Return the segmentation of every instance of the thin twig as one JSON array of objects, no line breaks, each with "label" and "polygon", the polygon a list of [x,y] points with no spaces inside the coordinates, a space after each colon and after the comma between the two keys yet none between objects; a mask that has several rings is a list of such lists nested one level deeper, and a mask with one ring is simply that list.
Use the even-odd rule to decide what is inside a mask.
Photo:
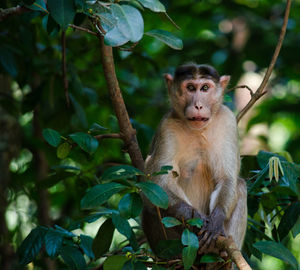
[{"label": "thin twig", "polygon": [[239,85],[241,86],[236,86],[227,90],[226,93],[228,93],[236,89],[241,88],[247,88],[245,89],[249,90],[251,97],[255,94],[254,93],[253,91],[249,86],[245,85]]},{"label": "thin twig", "polygon": [[69,24],[69,27],[73,28],[73,29],[85,32],[95,36],[97,36],[99,35],[95,32],[83,27],[77,26],[73,24]]},{"label": "thin twig", "polygon": [[109,134],[103,134],[94,136],[94,139],[95,137],[98,141],[99,140],[107,138],[118,139],[122,139],[122,138],[121,134],[117,133],[111,133]]},{"label": "thin twig", "polygon": [[70,102],[68,90],[68,83],[67,74],[66,57],[66,37],[64,29],[62,32],[61,43],[62,41],[62,66],[63,80],[63,84],[65,95],[67,106],[68,107],[70,107]]},{"label": "thin twig", "polygon": [[245,115],[258,99],[260,99],[263,95],[267,93],[267,91],[264,91],[272,72],[277,59],[285,36],[290,10],[291,4],[291,0],[287,0],[286,8],[283,23],[278,41],[271,61],[266,73],[261,84],[260,85],[257,90],[252,96],[250,100],[246,106],[238,113],[237,118],[237,122],[239,122],[244,115]]},{"label": "thin twig", "polygon": [[18,15],[20,15],[26,12],[30,11],[31,10],[23,6],[18,6],[14,7],[5,9],[0,9],[0,22],[6,19],[11,16]]},{"label": "thin twig", "polygon": [[157,214],[158,216],[161,224],[162,230],[166,241],[168,239],[167,236],[167,234],[164,226],[162,222],[162,219],[159,207],[157,205],[156,208]]}]

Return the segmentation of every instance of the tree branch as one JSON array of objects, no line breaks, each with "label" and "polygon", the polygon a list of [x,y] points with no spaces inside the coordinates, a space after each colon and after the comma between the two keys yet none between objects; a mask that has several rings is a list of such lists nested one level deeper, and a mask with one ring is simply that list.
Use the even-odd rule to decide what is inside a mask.
[{"label": "tree branch", "polygon": [[235,243],[232,238],[226,238],[222,236],[219,236],[216,243],[217,247],[221,250],[225,250],[227,253],[229,257],[236,265],[239,270],[250,270],[252,269],[246,261],[237,247]]},{"label": "tree branch", "polygon": [[103,134],[94,136],[94,139],[95,137],[98,141],[99,140],[107,138],[120,139],[122,139],[122,138],[121,134],[115,133],[111,133],[109,134]]},{"label": "tree branch", "polygon": [[136,132],[131,125],[130,120],[122,95],[117,78],[115,70],[113,55],[112,47],[104,45],[104,37],[99,36],[101,49],[102,60],[102,64],[104,73],[113,107],[118,120],[119,125],[121,134],[125,144],[128,149],[129,154],[133,165],[139,169],[143,171],[144,169],[144,162],[137,140],[136,136]]},{"label": "tree branch", "polygon": [[241,119],[249,110],[255,103],[258,99],[260,99],[263,95],[267,93],[267,91],[264,91],[272,72],[279,54],[285,36],[290,10],[291,4],[291,0],[287,0],[286,8],[285,12],[284,19],[279,38],[272,58],[270,64],[264,77],[262,82],[255,93],[252,95],[250,100],[246,106],[238,113],[237,117],[237,121],[238,123]]},{"label": "tree branch", "polygon": [[20,15],[26,12],[31,11],[29,9],[23,6],[18,6],[14,7],[5,9],[0,9],[0,22],[6,19],[11,16]]},{"label": "tree branch", "polygon": [[74,25],[75,24],[69,24],[69,27],[73,28],[73,29],[85,32],[95,36],[99,36],[98,35],[97,33],[90,30],[86,28]]}]

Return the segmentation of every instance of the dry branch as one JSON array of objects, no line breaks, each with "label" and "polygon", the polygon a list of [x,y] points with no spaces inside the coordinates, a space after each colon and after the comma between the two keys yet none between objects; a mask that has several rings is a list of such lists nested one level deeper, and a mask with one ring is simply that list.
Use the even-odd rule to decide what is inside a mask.
[{"label": "dry branch", "polygon": [[144,169],[144,162],[137,140],[136,136],[136,132],[131,125],[129,116],[125,105],[116,75],[114,63],[112,47],[104,45],[104,38],[101,36],[99,36],[101,49],[102,60],[102,64],[104,73],[113,107],[118,120],[121,135],[127,148],[132,162],[134,166],[143,171]]},{"label": "dry branch", "polygon": [[77,26],[73,24],[69,24],[69,27],[73,28],[73,29],[85,32],[95,36],[97,36],[99,35],[95,32],[83,27]]},{"label": "dry branch", "polygon": [[27,8],[22,6],[18,6],[14,7],[5,9],[0,9],[0,22],[6,19],[11,16],[20,15],[26,12],[31,11]]},{"label": "dry branch", "polygon": [[116,133],[109,133],[107,134],[103,134],[94,136],[94,139],[95,137],[98,141],[99,140],[107,138],[118,139],[122,139],[122,136],[120,134]]},{"label": "dry branch", "polygon": [[238,123],[241,119],[249,110],[255,103],[258,99],[260,99],[263,95],[267,93],[268,92],[264,90],[268,82],[274,67],[280,51],[285,36],[290,10],[291,4],[291,0],[287,0],[287,1],[284,18],[283,23],[279,37],[274,53],[265,75],[262,82],[255,93],[252,95],[250,100],[246,106],[238,113],[237,117],[237,121]]},{"label": "dry branch", "polygon": [[225,250],[230,258],[236,265],[239,270],[250,270],[252,269],[246,261],[242,255],[240,251],[237,247],[235,243],[232,238],[226,238],[222,236],[219,236],[217,239],[217,244],[216,242],[217,247],[221,250]]}]

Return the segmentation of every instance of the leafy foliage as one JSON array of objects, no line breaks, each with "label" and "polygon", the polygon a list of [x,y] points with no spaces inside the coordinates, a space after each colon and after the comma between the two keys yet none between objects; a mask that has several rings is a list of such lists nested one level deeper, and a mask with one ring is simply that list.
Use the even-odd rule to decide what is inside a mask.
[{"label": "leafy foliage", "polygon": [[[156,206],[167,209],[168,201],[166,193],[151,181],[140,182],[141,178],[150,180],[160,174],[177,173],[167,164],[160,171],[149,176],[130,165],[126,149],[120,141],[96,139],[95,135],[119,131],[116,119],[113,114],[106,90],[104,75],[100,67],[99,44],[97,37],[71,29],[70,24],[87,28],[100,35],[104,35],[106,44],[117,47],[114,52],[119,82],[143,153],[147,153],[153,131],[167,107],[161,74],[173,71],[171,67],[190,60],[213,64],[221,73],[230,73],[233,86],[240,80],[242,73],[261,72],[267,65],[277,38],[284,8],[282,1],[167,1],[149,0],[117,1],[53,0],[19,1],[2,2],[0,8],[9,8],[16,4],[25,6],[32,11],[8,18],[1,26],[0,65],[0,104],[1,150],[6,154],[1,156],[1,177],[10,176],[1,181],[1,194],[6,194],[2,207],[7,209],[6,215],[0,218],[9,220],[9,233],[3,239],[4,245],[18,246],[19,264],[25,265],[33,261],[37,267],[45,268],[40,257],[49,256],[57,262],[58,268],[83,269],[98,267],[97,258],[105,259],[103,269],[145,269],[144,261],[150,259],[147,245],[138,246],[142,232],[140,228],[140,214],[143,206],[142,197],[146,198]],[[243,251],[254,268],[258,268],[256,259],[262,259],[264,253],[277,258],[286,263],[281,269],[297,268],[297,249],[291,247],[300,232],[299,205],[299,166],[286,152],[278,154],[260,151],[253,163],[244,161],[242,169],[247,172],[249,221],[247,234]],[[281,148],[288,151],[299,163],[299,108],[298,104],[300,79],[298,45],[300,20],[298,16],[300,5],[294,2],[292,17],[289,21],[289,32],[276,67],[276,75],[272,83],[273,96],[257,108],[257,112],[248,124],[248,129],[262,122],[268,128],[269,134],[278,132],[278,124],[285,131]],[[184,229],[182,239],[162,241],[157,248],[158,254],[167,261],[182,254],[185,270],[193,264],[214,262],[220,259],[211,254],[195,260],[196,239],[192,229],[201,228],[203,222],[198,219],[186,220],[185,224],[172,218],[163,218],[165,227],[180,226]],[[66,106],[61,67],[62,52],[61,31],[66,33],[66,61],[69,89],[70,107]],[[47,215],[61,227],[33,227],[37,224],[49,224],[40,217]],[[278,151],[271,142],[272,136],[261,135],[260,139],[264,142],[264,147]],[[88,235],[75,233],[75,229],[85,230],[94,224],[94,238]],[[238,29],[244,29],[245,38],[241,44],[237,44]],[[174,23],[166,13],[166,8],[181,29],[179,33],[174,27]],[[235,100],[230,92],[226,102],[233,108]],[[29,228],[33,228],[21,244],[24,232]],[[18,124],[18,129],[10,122],[4,124],[14,118]],[[186,49],[176,53],[162,44],[177,50]],[[119,254],[104,258],[110,252]],[[155,263],[152,269],[161,269]],[[46,210],[47,202],[52,202]],[[49,175],[46,167],[51,168]],[[7,140],[16,137],[15,141]]]}]

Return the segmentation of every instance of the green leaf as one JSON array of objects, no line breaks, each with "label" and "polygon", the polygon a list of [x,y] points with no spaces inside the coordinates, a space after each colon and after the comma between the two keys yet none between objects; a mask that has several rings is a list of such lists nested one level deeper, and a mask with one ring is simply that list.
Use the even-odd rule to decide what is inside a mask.
[{"label": "green leaf", "polygon": [[166,228],[169,228],[180,225],[183,223],[181,222],[177,219],[173,217],[164,217],[162,220],[162,222]]},{"label": "green leaf", "polygon": [[126,165],[122,165],[118,166],[115,166],[111,167],[104,171],[101,177],[101,180],[104,181],[109,180],[128,179],[132,178],[135,176],[144,175],[144,173],[136,168],[132,166]]},{"label": "green leaf", "polygon": [[114,213],[112,213],[112,220],[115,227],[118,231],[129,239],[131,238],[133,232],[132,231],[131,227],[129,223],[126,219],[122,217],[118,214]]},{"label": "green leaf", "polygon": [[63,235],[55,230],[51,228],[50,228],[46,234],[45,237],[45,247],[47,254],[51,257],[53,257],[57,255],[57,252],[60,247],[61,247],[63,240]]},{"label": "green leaf", "polygon": [[75,234],[63,228],[58,225],[55,224],[54,226],[57,232],[58,232],[66,237],[70,237],[71,238],[76,236]]},{"label": "green leaf", "polygon": [[180,240],[178,239],[174,239],[172,240],[161,240],[155,248],[155,253],[161,258],[166,259],[170,259],[180,254],[182,251],[183,246],[182,245]]},{"label": "green leaf", "polygon": [[187,223],[191,225],[191,226],[195,226],[200,229],[203,225],[203,221],[199,218],[195,218],[187,220]]},{"label": "green leaf", "polygon": [[187,229],[185,229],[182,234],[181,239],[182,244],[187,246],[183,248],[182,256],[184,267],[185,270],[190,268],[193,264],[196,258],[198,249],[199,247],[198,237],[193,233]]},{"label": "green leaf", "polygon": [[56,153],[58,158],[61,159],[63,159],[67,157],[71,149],[71,145],[67,142],[63,142],[65,143],[60,144],[58,148],[57,149],[57,153]]},{"label": "green leaf", "polygon": [[43,129],[42,134],[45,140],[52,146],[56,147],[60,144],[61,140],[61,136],[60,133],[52,129],[48,128],[47,129]]},{"label": "green leaf", "polygon": [[284,240],[282,239],[287,236],[287,235],[291,230],[296,223],[300,214],[300,202],[297,202],[293,203],[286,209],[284,214],[282,218],[278,227],[278,232],[280,240]]},{"label": "green leaf", "polygon": [[90,154],[94,154],[98,147],[98,141],[92,136],[88,134],[82,132],[78,132],[70,135],[69,136],[72,140],[78,144],[81,149]]},{"label": "green leaf", "polygon": [[96,123],[93,123],[89,130],[91,132],[101,132],[105,130],[106,130],[108,129]]},{"label": "green leaf", "polygon": [[72,0],[48,0],[47,3],[51,15],[56,22],[61,26],[63,30],[66,30],[68,26],[73,20],[76,11],[75,10],[74,1]]},{"label": "green leaf", "polygon": [[278,157],[280,160],[281,161],[285,161],[287,160],[283,157],[277,154],[265,151],[259,151],[258,155],[257,156],[257,160],[260,167],[262,169],[264,168],[268,165],[269,161],[270,158],[276,156],[274,157]]},{"label": "green leaf", "polygon": [[129,194],[125,194],[118,204],[118,208],[121,216],[125,218],[134,218],[138,216],[141,212],[143,207],[143,203],[141,198],[139,194],[135,193],[127,193]]},{"label": "green leaf", "polygon": [[149,9],[155,12],[166,12],[166,10],[164,6],[160,1],[156,0],[138,0],[144,7]]},{"label": "green leaf", "polygon": [[115,256],[111,256],[106,259],[103,265],[104,270],[122,270],[123,266],[123,265],[130,259],[124,256],[118,255],[113,255]]},{"label": "green leaf", "polygon": [[170,166],[166,165],[168,166],[162,166],[159,172],[155,172],[151,174],[154,176],[165,174],[168,174],[170,170],[174,169],[172,168],[174,167]]},{"label": "green leaf", "polygon": [[102,205],[104,203],[114,194],[119,192],[127,187],[118,183],[111,182],[111,183],[100,184],[95,186],[90,189],[82,199],[81,202],[81,208],[85,209],[89,209],[98,207]]},{"label": "green leaf", "polygon": [[96,236],[93,241],[92,248],[93,251],[96,259],[100,258],[103,254],[109,250],[112,241],[115,228],[112,222],[112,218],[107,218],[104,223],[102,223],[98,231]]},{"label": "green leaf", "polygon": [[200,263],[209,263],[220,262],[224,262],[224,258],[223,260],[219,255],[213,253],[209,253],[204,255],[203,255],[200,260]]},{"label": "green leaf", "polygon": [[94,253],[93,252],[92,246],[93,242],[93,238],[89,236],[81,234],[80,236],[81,242],[80,241],[80,246],[83,251],[89,258],[94,259],[95,257]]},{"label": "green leaf", "polygon": [[284,246],[280,243],[275,242],[271,241],[263,241],[253,244],[253,246],[261,252],[277,258],[289,264],[295,268],[293,269],[298,269],[298,264],[296,259],[292,253]]},{"label": "green leaf", "polygon": [[21,265],[25,265],[33,261],[39,252],[41,248],[44,241],[44,237],[48,229],[44,227],[40,226],[32,230],[29,234],[24,240],[19,248],[18,252],[19,256],[19,264]]},{"label": "green leaf", "polygon": [[63,260],[71,270],[85,270],[86,268],[86,263],[82,253],[76,248],[71,246],[65,245],[67,246],[63,246],[59,251],[60,254]]},{"label": "green leaf", "polygon": [[28,8],[32,10],[46,12],[47,14],[47,10],[46,3],[42,0],[36,0],[33,4],[29,5],[24,5]]},{"label": "green leaf", "polygon": [[293,228],[292,229],[292,234],[294,238],[300,233],[300,216],[298,216],[298,218]]},{"label": "green leaf", "polygon": [[139,11],[135,8],[131,6],[127,5],[111,4],[111,10],[112,14],[117,20],[117,24],[113,29],[106,33],[105,38],[105,44],[112,46],[120,46],[124,44],[128,41],[134,42],[138,42],[142,38],[144,30],[144,24],[143,19]]},{"label": "green leaf", "polygon": [[183,46],[182,40],[177,37],[171,33],[167,31],[158,29],[154,29],[145,33],[147,35],[155,38],[159,40],[167,45],[172,48],[176,50],[182,50]]},{"label": "green leaf", "polygon": [[168,204],[169,202],[167,193],[159,186],[157,184],[150,182],[140,182],[142,183],[137,183],[136,186],[140,188],[146,197],[155,205],[164,209],[166,209],[168,208]]}]

